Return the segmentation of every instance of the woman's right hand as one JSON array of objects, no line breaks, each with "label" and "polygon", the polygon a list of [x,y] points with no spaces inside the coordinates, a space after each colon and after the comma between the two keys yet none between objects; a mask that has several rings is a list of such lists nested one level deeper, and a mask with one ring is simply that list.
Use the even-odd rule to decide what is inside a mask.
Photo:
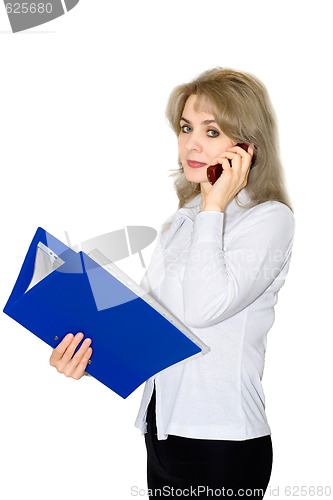
[{"label": "woman's right hand", "polygon": [[73,355],[78,345],[84,337],[84,333],[80,332],[74,336],[70,333],[66,335],[56,348],[54,348],[49,361],[51,366],[55,367],[59,373],[62,373],[77,380],[81,378],[85,374],[85,370],[92,353],[92,348],[90,347],[91,339],[87,338],[82,344],[77,352]]}]

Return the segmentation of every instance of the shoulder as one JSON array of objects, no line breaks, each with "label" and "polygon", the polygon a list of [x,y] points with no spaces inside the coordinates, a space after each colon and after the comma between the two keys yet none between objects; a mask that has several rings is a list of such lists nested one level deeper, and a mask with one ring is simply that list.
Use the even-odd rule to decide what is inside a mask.
[{"label": "shoulder", "polygon": [[233,200],[227,207],[226,213],[227,219],[227,226],[236,232],[252,225],[265,226],[274,230],[284,226],[293,230],[295,222],[292,210],[284,203],[274,200],[269,200],[255,204],[244,187],[238,194],[236,199]]},{"label": "shoulder", "polygon": [[295,224],[295,219],[294,214],[290,208],[285,204],[281,202],[275,201],[268,201],[260,205],[266,205],[262,207],[263,213],[266,213],[268,218],[273,222],[279,225],[282,225],[285,229],[290,228],[294,230]]},{"label": "shoulder", "polygon": [[294,228],[295,224],[295,219],[294,214],[290,208],[283,203],[273,200],[275,201],[267,201],[259,204],[247,210],[247,216],[248,220],[259,221],[261,220],[269,225],[273,224],[279,226]]},{"label": "shoulder", "polygon": [[249,221],[251,220],[253,224],[249,223],[253,233],[258,241],[262,241],[263,244],[268,244],[276,247],[291,248],[294,239],[295,227],[295,219],[294,214],[290,208],[283,203],[276,201],[267,201],[255,206],[249,210]]},{"label": "shoulder", "polygon": [[239,245],[243,244],[245,245],[251,242],[251,245],[262,246],[273,245],[277,247],[281,246],[283,247],[292,245],[294,237],[295,224],[294,215],[290,208],[286,205],[277,201],[267,201],[250,208],[242,209],[241,213],[238,213],[238,217],[232,222],[229,235],[230,243]]}]

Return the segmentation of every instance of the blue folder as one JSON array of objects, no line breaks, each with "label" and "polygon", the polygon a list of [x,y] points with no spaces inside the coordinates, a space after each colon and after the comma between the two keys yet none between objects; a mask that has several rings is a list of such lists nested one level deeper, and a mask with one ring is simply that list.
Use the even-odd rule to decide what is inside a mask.
[{"label": "blue folder", "polygon": [[[191,357],[204,354],[210,350],[206,345],[152,297],[112,263],[103,266],[98,263],[98,250],[90,256],[81,251],[76,252],[41,228],[38,228],[31,243],[14,287],[4,309],[5,313],[54,348],[61,342],[67,333],[82,331],[85,337],[91,338],[92,355],[86,369],[88,373],[122,397],[126,398],[147,379],[168,367]],[[51,271],[44,277],[36,279],[38,251],[49,262],[54,263]]]}]

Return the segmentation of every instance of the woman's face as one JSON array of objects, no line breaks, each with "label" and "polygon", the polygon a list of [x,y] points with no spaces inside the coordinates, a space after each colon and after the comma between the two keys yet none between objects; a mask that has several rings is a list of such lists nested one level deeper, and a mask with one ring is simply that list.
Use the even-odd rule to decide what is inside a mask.
[{"label": "woman's face", "polygon": [[[179,155],[184,171],[187,180],[196,183],[201,183],[206,182],[210,185],[207,179],[207,166],[217,157],[229,148],[237,144],[224,134],[216,123],[209,100],[205,96],[190,95],[186,102],[180,122],[181,131],[178,137],[178,145]],[[194,106],[197,101],[199,99],[198,111],[195,111]]]}]

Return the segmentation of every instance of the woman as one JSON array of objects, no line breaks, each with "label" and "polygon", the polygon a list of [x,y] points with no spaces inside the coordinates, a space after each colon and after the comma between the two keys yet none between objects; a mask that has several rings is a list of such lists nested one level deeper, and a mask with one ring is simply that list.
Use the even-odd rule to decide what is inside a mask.
[{"label": "woman", "polygon": [[[147,381],[136,423],[145,436],[148,458],[147,467],[149,496],[153,498],[176,496],[208,498],[225,496],[242,497],[252,495],[262,499],[269,481],[272,464],[271,432],[265,414],[265,401],[261,384],[266,346],[266,336],[274,321],[274,306],[288,271],[294,234],[294,218],[283,184],[282,168],[279,160],[275,119],[267,93],[261,82],[250,74],[228,69],[217,68],[204,73],[189,84],[180,85],[171,94],[167,109],[167,116],[178,138],[180,169],[176,173],[175,185],[179,200],[179,208],[162,230],[150,264],[141,285],[195,333],[210,349],[209,354],[182,362],[161,372]],[[64,339],[53,352],[50,363],[68,376],[80,378],[83,374],[92,350],[84,346],[72,357],[81,337]],[[218,163],[222,165],[223,173],[212,186],[207,178],[207,167]],[[244,150],[239,143],[248,145]]]}]

